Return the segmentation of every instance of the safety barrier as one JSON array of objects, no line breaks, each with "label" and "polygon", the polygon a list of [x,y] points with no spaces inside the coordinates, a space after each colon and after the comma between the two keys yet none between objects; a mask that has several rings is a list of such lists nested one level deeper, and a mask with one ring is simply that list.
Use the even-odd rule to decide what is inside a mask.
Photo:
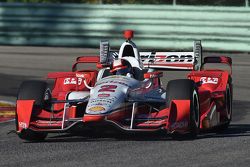
[{"label": "safety barrier", "polygon": [[122,31],[126,29],[131,29],[135,30],[135,42],[140,47],[151,49],[184,49],[191,49],[193,40],[201,40],[205,50],[226,51],[250,51],[249,42],[250,44],[250,8],[238,7],[202,7],[155,5],[95,5],[73,4],[16,4],[0,3],[0,45],[36,45],[59,46],[92,47],[98,48],[100,39],[105,39],[110,40],[111,46],[118,47],[123,42],[122,35]]}]

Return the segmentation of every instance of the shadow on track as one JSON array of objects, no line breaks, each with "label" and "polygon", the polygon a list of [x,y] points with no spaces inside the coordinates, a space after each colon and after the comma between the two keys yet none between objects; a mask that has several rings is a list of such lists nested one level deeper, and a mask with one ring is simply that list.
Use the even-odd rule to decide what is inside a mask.
[{"label": "shadow on track", "polygon": [[250,115],[250,103],[249,101],[237,100],[233,100],[233,121],[240,121],[249,115]]},{"label": "shadow on track", "polygon": [[214,130],[209,131],[206,133],[202,133],[198,138],[198,139],[211,138],[230,138],[235,137],[250,136],[250,124],[231,124],[228,129],[224,131],[214,132]]},{"label": "shadow on track", "polygon": [[[87,134],[82,132],[76,133],[69,133],[55,134],[46,138],[44,141],[39,141],[42,142],[48,143],[53,142],[87,142],[100,142],[107,141],[105,142],[120,141],[172,141],[187,141],[204,139],[209,138],[230,138],[235,137],[250,136],[250,124],[231,124],[227,130],[220,132],[214,132],[214,130],[203,132],[195,139],[189,139],[184,137],[180,137],[172,139],[171,135],[167,135],[163,132],[153,133],[128,134],[120,133],[114,133],[92,132],[88,132]],[[32,142],[24,142],[27,143],[34,143]]]},{"label": "shadow on track", "polygon": [[[44,141],[40,141],[43,142],[91,142],[89,141],[97,142],[101,142],[105,141],[109,142],[116,141],[162,141],[171,140],[171,137],[167,135],[165,135],[161,132],[155,133],[150,133],[130,134],[126,134],[119,132],[104,133],[102,132],[92,132],[87,134],[82,132],[78,132],[80,133],[67,133],[55,135],[47,137]],[[33,143],[31,142],[25,142],[28,143]]]}]

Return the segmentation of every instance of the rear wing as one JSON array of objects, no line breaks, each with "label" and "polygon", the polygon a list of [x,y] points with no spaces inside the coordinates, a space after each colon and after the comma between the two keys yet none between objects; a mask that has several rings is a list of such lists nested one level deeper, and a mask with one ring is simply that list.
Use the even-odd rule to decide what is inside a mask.
[{"label": "rear wing", "polygon": [[[194,41],[193,50],[192,52],[139,52],[140,57],[143,64],[144,68],[162,69],[168,70],[166,69],[183,70],[199,70],[201,69],[202,61],[202,50],[201,41]],[[118,58],[118,51],[110,51],[109,49],[109,45],[108,41],[101,41],[100,44],[100,63],[102,64],[106,64],[111,63],[114,59]]]}]

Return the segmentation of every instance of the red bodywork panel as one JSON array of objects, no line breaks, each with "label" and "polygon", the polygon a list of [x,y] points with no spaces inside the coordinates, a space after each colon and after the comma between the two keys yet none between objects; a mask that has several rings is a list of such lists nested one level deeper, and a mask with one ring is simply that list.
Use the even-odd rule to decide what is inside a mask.
[{"label": "red bodywork panel", "polygon": [[18,119],[17,124],[18,122],[17,131],[17,132],[21,132],[24,128],[25,129],[29,128],[30,121],[33,109],[33,106],[35,101],[33,100],[17,100],[16,108],[17,116],[18,114]]},{"label": "red bodywork panel", "polygon": [[49,73],[48,75],[48,79],[55,79],[54,87],[52,93],[53,97],[58,98],[56,97],[60,98],[60,94],[62,93],[62,94],[72,91],[88,91],[83,82],[83,79],[81,78],[76,77],[76,74],[79,73],[88,74],[89,78],[86,78],[86,81],[89,86],[94,86],[94,85],[96,81],[97,73],[98,71],[94,70],[96,71],[82,70],[84,71],[70,72],[57,72]]},{"label": "red bodywork panel", "polygon": [[[194,71],[189,74],[188,73],[188,78],[195,81],[196,84],[197,82],[200,105],[200,118],[201,122],[200,127],[201,129],[206,128],[208,128],[204,126],[204,121],[212,111],[214,106],[215,108],[216,106],[216,111],[220,117],[220,122],[218,122],[218,124],[223,123],[223,119],[225,116],[226,112],[225,101],[225,97],[227,85],[229,85],[230,88],[232,92],[231,74],[232,73],[227,71],[221,70],[204,70],[202,71]],[[214,61],[210,60],[208,61],[214,63]],[[225,62],[230,65],[231,64],[226,61]]]},{"label": "red bodywork panel", "polygon": [[173,100],[171,103],[169,111],[168,125],[167,129],[171,132],[173,132],[177,131],[181,133],[189,132],[187,131],[189,130],[188,128],[190,117],[189,111],[190,109],[190,100]]}]

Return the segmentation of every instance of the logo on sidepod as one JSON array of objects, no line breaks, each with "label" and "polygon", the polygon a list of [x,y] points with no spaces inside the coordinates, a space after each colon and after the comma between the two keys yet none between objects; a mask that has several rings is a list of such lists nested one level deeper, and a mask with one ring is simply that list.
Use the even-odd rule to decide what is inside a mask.
[{"label": "logo on sidepod", "polygon": [[201,77],[200,80],[202,83],[203,84],[217,84],[218,82],[218,78],[208,77]]},{"label": "logo on sidepod", "polygon": [[19,122],[19,127],[25,129],[27,128],[27,124],[24,122]]},{"label": "logo on sidepod", "polygon": [[98,94],[98,97],[110,97],[110,94]]},{"label": "logo on sidepod", "polygon": [[64,81],[64,85],[73,85],[71,84],[76,85],[77,81],[78,81],[78,86],[79,85],[81,85],[83,80],[82,78],[78,78],[78,80],[76,79],[74,78],[65,78]]},{"label": "logo on sidepod", "polygon": [[106,109],[104,107],[100,106],[95,106],[88,109],[91,111],[95,111],[93,112],[98,111],[104,111]]}]

